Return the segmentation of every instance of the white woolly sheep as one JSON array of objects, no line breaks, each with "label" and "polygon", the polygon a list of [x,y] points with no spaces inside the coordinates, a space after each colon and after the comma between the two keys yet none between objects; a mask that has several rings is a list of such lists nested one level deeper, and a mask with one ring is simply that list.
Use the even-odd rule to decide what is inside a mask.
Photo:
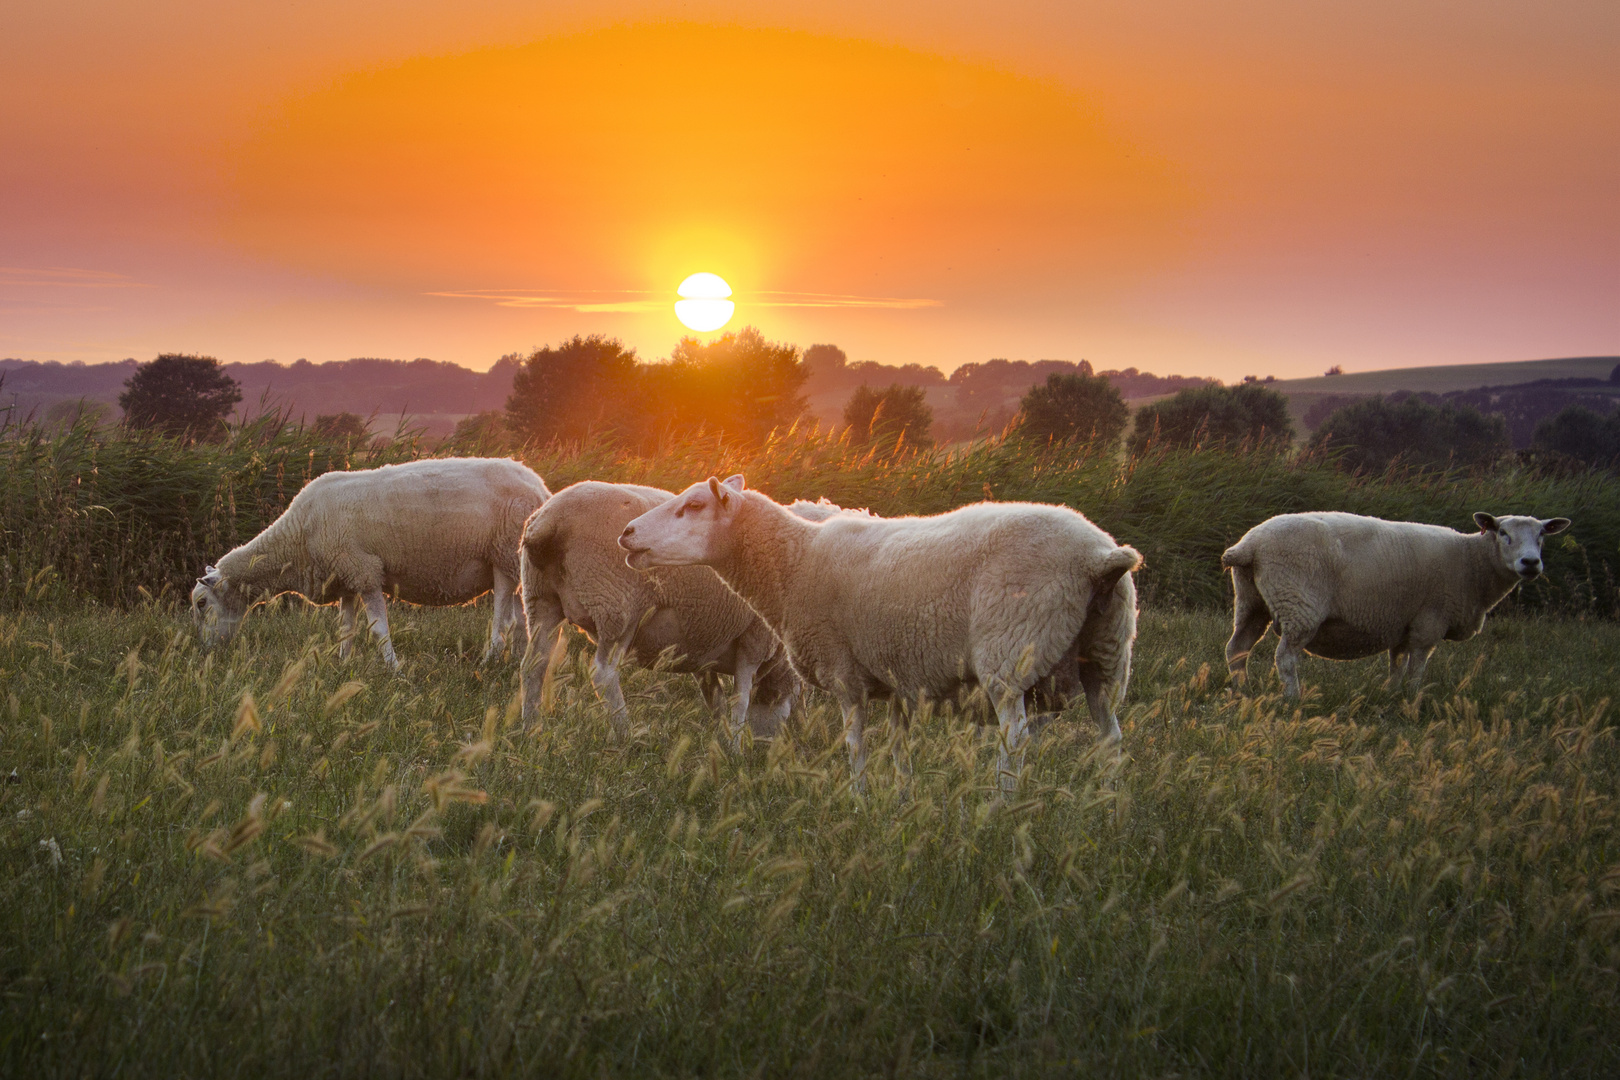
[{"label": "white woolly sheep", "polygon": [[[1016,782],[1027,721],[1026,695],[1050,679],[1059,691],[1078,680],[1104,738],[1119,737],[1114,707],[1126,687],[1135,623],[1135,593],[1128,574],[1141,564],[1137,551],[1123,547],[1077,512],[1063,507],[1015,503],[974,505],[935,517],[887,519],[838,514],[822,524],[802,520],[733,476],[723,483],[713,477],[628,523],[619,541],[633,567],[708,565],[776,631],[801,679],[834,695],[843,710],[853,773],[858,785],[865,766],[864,716],[868,701],[893,696],[910,705],[955,698],[967,687],[982,686],[996,709],[1001,728],[1000,781],[1005,790]],[[896,740],[897,769],[908,771],[900,739]]]},{"label": "white woolly sheep", "polygon": [[341,603],[341,656],[349,654],[358,609],[362,604],[386,661],[397,670],[400,666],[390,639],[385,599],[388,595],[425,606],[463,604],[493,589],[494,615],[486,660],[499,655],[506,635],[522,617],[515,593],[519,582],[518,543],[524,521],[550,494],[538,474],[510,459],[455,458],[425,460],[361,471],[325,473],[303,487],[280,516],[256,537],[226,554],[199,579],[191,594],[192,613],[207,648],[230,640],[252,601],[292,591],[317,604]]},{"label": "white woolly sheep", "polygon": [[[524,719],[537,717],[554,633],[564,619],[583,629],[597,644],[590,677],[607,705],[616,732],[628,731],[628,712],[617,673],[624,656],[650,666],[666,649],[673,650],[674,671],[697,674],[706,702],[718,711],[722,708],[720,675],[730,675],[737,686],[730,733],[738,741],[744,722],[757,737],[772,736],[786,718],[800,687],[773,632],[712,571],[701,567],[667,568],[643,574],[629,568],[616,540],[629,520],[674,497],[673,493],[652,487],[585,481],[559,491],[524,524],[521,561],[522,594],[529,643],[522,669]],[[854,512],[825,501],[795,503],[792,511],[811,521]]]},{"label": "white woolly sheep", "polygon": [[1275,664],[1288,697],[1299,698],[1298,662],[1301,652],[1336,660],[1360,659],[1388,650],[1392,676],[1419,689],[1429,656],[1441,640],[1466,640],[1479,632],[1489,611],[1522,580],[1531,580],[1542,572],[1542,539],[1568,528],[1569,519],[1474,514],[1479,533],[1464,534],[1443,526],[1387,521],[1343,512],[1283,514],[1256,525],[1222,555],[1222,565],[1231,570],[1235,593],[1234,628],[1226,650],[1229,671],[1235,683],[1245,682],[1248,655],[1274,621],[1279,635]]}]

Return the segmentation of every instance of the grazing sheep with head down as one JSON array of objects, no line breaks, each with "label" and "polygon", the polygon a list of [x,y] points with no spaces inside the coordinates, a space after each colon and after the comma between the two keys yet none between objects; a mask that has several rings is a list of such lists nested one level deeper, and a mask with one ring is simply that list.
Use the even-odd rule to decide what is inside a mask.
[{"label": "grazing sheep with head down", "polygon": [[[619,541],[633,567],[708,565],[778,633],[799,676],[837,697],[844,714],[852,768],[858,782],[865,765],[863,725],[868,700],[893,696],[909,704],[953,698],[966,687],[982,686],[996,709],[1001,728],[1000,780],[1004,789],[1014,785],[1027,721],[1025,695],[1053,682],[1059,690],[1078,680],[1104,737],[1119,736],[1114,706],[1126,685],[1135,626],[1135,594],[1129,576],[1141,557],[1068,508],[1030,504],[979,504],[930,518],[875,518],[839,514],[820,524],[800,519],[733,476],[723,483],[713,477],[628,523]],[[897,767],[906,772],[900,743],[896,740]]]},{"label": "grazing sheep with head down", "polygon": [[341,656],[349,653],[358,609],[362,604],[388,664],[400,667],[390,639],[385,599],[388,595],[425,606],[463,604],[493,589],[494,614],[487,659],[499,654],[507,634],[522,616],[515,596],[519,578],[518,542],[524,520],[550,496],[540,477],[518,462],[507,459],[457,458],[425,460],[361,471],[324,473],[303,487],[277,519],[253,539],[227,553],[198,580],[191,597],[192,614],[207,648],[224,643],[233,636],[252,601],[292,591],[317,604],[341,603]]},{"label": "grazing sheep with head down", "polygon": [[[626,655],[649,666],[667,649],[673,651],[675,671],[698,675],[705,700],[717,710],[721,705],[720,675],[732,676],[737,686],[730,731],[735,742],[745,722],[756,736],[772,736],[786,718],[800,687],[773,632],[709,568],[679,566],[642,573],[631,569],[616,541],[628,521],[673,497],[673,493],[652,487],[585,481],[561,490],[524,524],[520,574],[529,645],[523,664],[523,717],[538,716],[554,632],[565,619],[582,629],[597,642],[591,678],[608,707],[613,726],[621,735],[628,730],[628,712],[617,672]],[[793,512],[811,521],[854,512],[825,501],[794,503]]]},{"label": "grazing sheep with head down", "polygon": [[1304,513],[1275,516],[1253,528],[1222,555],[1222,565],[1231,570],[1235,593],[1234,631],[1225,651],[1233,681],[1244,682],[1249,653],[1274,621],[1279,634],[1275,663],[1288,697],[1299,698],[1298,661],[1301,652],[1336,660],[1358,659],[1388,650],[1392,675],[1420,688],[1426,663],[1440,640],[1466,640],[1479,632],[1489,611],[1522,580],[1532,580],[1542,572],[1542,538],[1564,531],[1571,524],[1567,518],[1502,517],[1476,512],[1477,534],[1463,534],[1444,526],[1389,521],[1345,513]]}]

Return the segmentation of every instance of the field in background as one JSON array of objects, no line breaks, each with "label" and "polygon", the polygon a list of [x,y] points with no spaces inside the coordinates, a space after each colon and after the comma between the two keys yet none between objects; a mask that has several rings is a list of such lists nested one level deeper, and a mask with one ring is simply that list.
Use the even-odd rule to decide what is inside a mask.
[{"label": "field in background", "polygon": [[[980,499],[1036,501],[1071,505],[1147,557],[1137,581],[1146,602],[1167,607],[1222,608],[1228,600],[1219,554],[1253,525],[1279,512],[1334,509],[1470,529],[1473,511],[1568,516],[1575,525],[1547,546],[1547,577],[1515,593],[1515,604],[1582,617],[1620,617],[1620,478],[1598,472],[1553,476],[1512,465],[1488,474],[1398,472],[1372,477],[1349,477],[1324,460],[1262,453],[1170,452],[1134,459],[1074,456],[1073,452],[993,439],[956,450],[885,457],[818,433],[795,430],[756,449],[702,436],[668,445],[649,457],[630,456],[603,444],[545,450],[526,458],[554,490],[583,478],[648,483],[676,491],[712,475],[743,472],[751,485],[781,500],[822,497],[887,515],[938,513]],[[85,427],[50,435],[32,429],[0,445],[0,610],[138,602],[143,594],[186,593],[205,565],[267,526],[308,479],[330,468],[363,467],[416,456],[424,450],[407,438],[361,456],[294,429],[263,425],[240,430],[229,444],[189,448],[159,439],[106,439]]]},{"label": "field in background", "polygon": [[834,710],[819,700],[785,740],[728,755],[689,680],[644,670],[629,677],[633,737],[614,744],[576,652],[557,684],[556,710],[533,729],[513,721],[514,663],[477,668],[489,608],[395,610],[404,677],[390,675],[370,648],[337,662],[335,613],[284,601],[253,615],[231,648],[204,659],[178,606],[0,615],[0,766],[16,778],[0,787],[0,1066],[5,1075],[898,1075],[1613,1075],[1619,1070],[1620,852],[1615,836],[1618,754],[1610,705],[1620,626],[1520,616],[1493,619],[1478,639],[1439,650],[1424,700],[1408,704],[1383,688],[1381,663],[1305,662],[1306,707],[1280,703],[1269,671],[1255,700],[1229,696],[1219,671],[1225,621],[1215,614],[1145,613],[1120,762],[1096,755],[1084,707],[1046,729],[1013,801],[994,799],[991,745],[962,723],[936,719],[911,731],[916,784],[902,799],[879,751],[868,799],[852,798]]}]

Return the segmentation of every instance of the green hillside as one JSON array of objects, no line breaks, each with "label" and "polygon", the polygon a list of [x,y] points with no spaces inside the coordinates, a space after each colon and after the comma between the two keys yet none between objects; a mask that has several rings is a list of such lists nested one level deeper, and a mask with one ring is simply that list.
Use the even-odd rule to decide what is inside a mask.
[{"label": "green hillside", "polygon": [[1393,369],[1277,381],[1273,387],[1289,395],[1307,393],[1370,394],[1405,390],[1441,393],[1490,385],[1508,385],[1543,379],[1584,378],[1607,379],[1620,360],[1620,356],[1595,356],[1554,359]]}]

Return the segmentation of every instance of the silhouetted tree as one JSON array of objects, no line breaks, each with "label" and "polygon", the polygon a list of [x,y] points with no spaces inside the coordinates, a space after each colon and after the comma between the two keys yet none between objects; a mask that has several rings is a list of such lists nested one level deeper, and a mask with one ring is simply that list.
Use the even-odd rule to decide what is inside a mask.
[{"label": "silhouetted tree", "polygon": [[1076,442],[1096,451],[1110,452],[1117,446],[1129,421],[1130,412],[1120,392],[1108,379],[1085,372],[1050,374],[1043,385],[1035,386],[1022,398],[1017,433],[1024,437],[1041,441]]},{"label": "silhouetted tree", "polygon": [[638,367],[634,351],[617,340],[600,335],[576,336],[558,346],[537,349],[514,370],[511,393],[506,402],[506,425],[519,444],[582,440],[595,433],[622,437],[645,422],[640,406]]},{"label": "silhouetted tree", "polygon": [[841,348],[831,344],[814,344],[804,350],[802,364],[809,379],[833,379],[847,367],[847,355]]},{"label": "silhouetted tree", "polygon": [[140,365],[125,383],[125,391],[117,398],[129,427],[157,431],[176,437],[194,439],[214,438],[223,434],[225,421],[232,409],[242,398],[239,384],[225,372],[217,358],[182,354],[161,354],[151,362]]},{"label": "silhouetted tree", "polygon": [[334,414],[318,414],[315,419],[312,430],[318,436],[340,442],[362,440],[368,435],[366,420],[356,412],[342,411]]},{"label": "silhouetted tree", "polygon": [[843,414],[844,420],[850,429],[850,441],[858,445],[902,445],[907,447],[924,448],[932,445],[931,432],[933,413],[927,402],[925,389],[894,384],[878,391],[864,385],[856,388],[846,403]]},{"label": "silhouetted tree", "polygon": [[1340,466],[1356,471],[1381,472],[1395,462],[1434,468],[1486,466],[1511,449],[1505,418],[1495,414],[1483,414],[1472,407],[1430,402],[1415,394],[1397,394],[1386,397],[1379,395],[1349,404],[1329,415],[1309,442],[1310,450],[1335,452]]},{"label": "silhouetted tree", "polygon": [[1608,468],[1620,466],[1620,409],[1605,417],[1590,409],[1573,405],[1539,424],[1534,432],[1533,445],[1537,450],[1550,451],[1573,458],[1589,466]]},{"label": "silhouetted tree", "polygon": [[805,400],[799,392],[807,376],[795,345],[767,342],[753,326],[705,343],[693,337],[682,338],[666,364],[648,365],[643,370],[646,399],[664,431],[688,431],[701,428],[758,444],[774,429],[788,427],[804,413]]},{"label": "silhouetted tree", "polygon": [[1128,448],[1133,455],[1152,447],[1198,448],[1236,448],[1240,446],[1283,449],[1290,444],[1293,432],[1284,395],[1256,381],[1229,387],[1210,385],[1183,389],[1169,399],[1142,407],[1137,413]]}]

